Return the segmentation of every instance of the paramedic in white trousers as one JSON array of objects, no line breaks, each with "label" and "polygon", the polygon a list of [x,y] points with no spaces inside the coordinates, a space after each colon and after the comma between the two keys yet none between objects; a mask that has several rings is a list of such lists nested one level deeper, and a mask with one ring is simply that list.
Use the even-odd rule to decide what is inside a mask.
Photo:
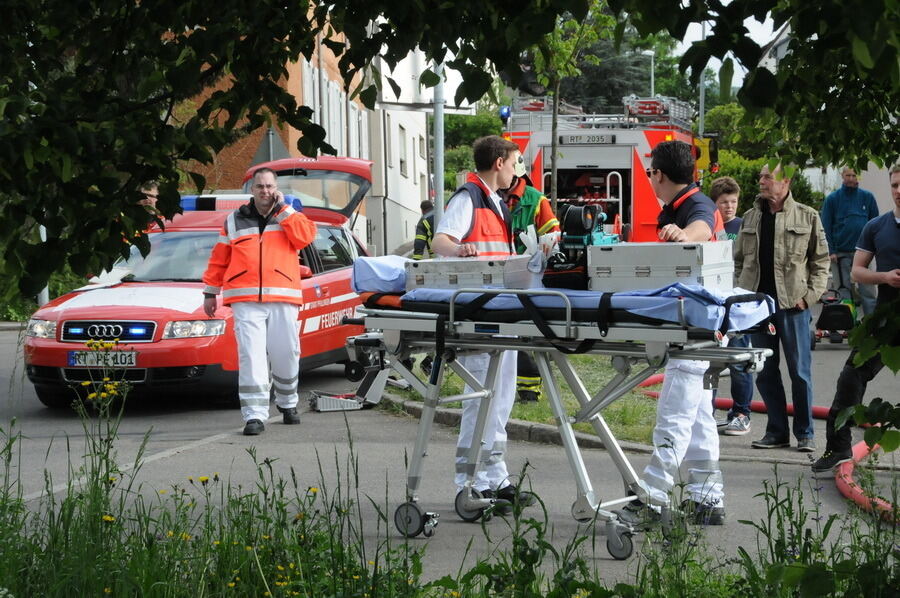
[{"label": "paramedic in white trousers", "polygon": [[[687,469],[686,492],[688,496],[680,506],[695,523],[721,525],[725,519],[723,482],[719,465],[719,439],[712,404],[712,390],[703,388],[703,375],[709,366],[707,361],[671,359],[666,364],[663,386],[658,401],[656,422],[653,433],[654,450],[642,478],[649,492],[651,505],[667,507],[682,464]],[[697,242],[715,240],[724,236],[724,226],[714,203],[700,191],[694,180],[694,159],[689,145],[678,140],[658,144],[651,153],[651,168],[647,171],[656,194],[665,204],[658,220],[659,239],[668,242]],[[637,527],[660,519],[659,511],[633,502],[618,512],[623,520]]]},{"label": "paramedic in white trousers", "polygon": [[[511,221],[508,209],[496,191],[510,187],[515,171],[517,145],[498,136],[486,136],[473,143],[473,155],[477,173],[468,173],[466,184],[455,192],[436,228],[432,248],[437,255],[446,257],[507,256],[514,254],[511,236]],[[455,483],[458,491],[463,489],[468,474],[478,468],[473,487],[485,497],[511,503],[517,500],[525,506],[534,499],[529,493],[521,492],[509,482],[505,456],[507,437],[505,427],[515,400],[517,364],[516,351],[504,351],[501,358],[500,371],[493,393],[478,464],[468,464],[467,453],[471,445],[481,399],[464,401],[457,447]],[[461,364],[483,383],[487,374],[489,354],[460,357]],[[473,392],[467,385],[465,392]]]},{"label": "paramedic in white trousers", "polygon": [[258,435],[264,431],[264,423],[269,417],[270,382],[269,373],[270,365],[276,405],[286,424],[300,424],[297,411],[300,349],[298,318],[302,302],[300,266],[298,252],[316,239],[316,225],[305,216],[284,203],[284,196],[277,188],[275,173],[266,167],[254,172],[251,186],[252,200],[229,215],[213,249],[204,276],[204,311],[208,317],[214,317],[217,307],[217,294],[223,294],[223,304],[232,307],[239,358],[239,395],[245,435]]}]

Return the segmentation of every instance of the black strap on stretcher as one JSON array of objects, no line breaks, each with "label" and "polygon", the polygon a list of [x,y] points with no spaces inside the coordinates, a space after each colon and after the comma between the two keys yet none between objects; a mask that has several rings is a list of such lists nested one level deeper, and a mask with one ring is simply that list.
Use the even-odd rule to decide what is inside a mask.
[{"label": "black strap on stretcher", "polygon": [[[574,348],[570,348],[551,342],[559,339],[530,297],[526,295],[516,295],[528,316],[554,348],[565,354],[579,354],[588,352],[593,349],[596,341],[592,339],[584,339]],[[492,299],[498,295],[491,294],[482,294],[463,306],[457,313],[458,319],[470,319]],[[598,308],[598,326],[605,337],[611,318],[611,293],[602,293],[600,301],[600,308]]]}]

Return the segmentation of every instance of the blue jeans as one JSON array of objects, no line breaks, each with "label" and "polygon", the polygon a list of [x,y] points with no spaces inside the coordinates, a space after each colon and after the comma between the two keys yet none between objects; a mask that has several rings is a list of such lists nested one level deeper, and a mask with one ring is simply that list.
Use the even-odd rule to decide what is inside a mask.
[{"label": "blue jeans", "polygon": [[[743,366],[737,366],[733,365],[729,367],[731,382],[731,393],[733,401],[733,405],[727,416],[729,420],[741,413],[749,417],[751,410],[750,404],[753,396],[753,381],[752,374],[748,373]],[[741,336],[730,341],[729,347],[746,347],[750,346],[750,336]]]},{"label": "blue jeans", "polygon": [[783,351],[791,382],[791,393],[794,410],[793,432],[796,439],[812,438],[814,434],[812,411],[811,353],[810,342],[810,310],[789,309],[779,310],[774,315],[773,320],[776,330],[776,335],[760,334],[751,335],[753,347],[773,349],[773,355],[765,361],[762,371],[757,374],[757,387],[767,408],[768,418],[766,433],[781,441],[787,441],[790,436],[786,406],[786,395],[780,371],[780,360],[779,341]]}]

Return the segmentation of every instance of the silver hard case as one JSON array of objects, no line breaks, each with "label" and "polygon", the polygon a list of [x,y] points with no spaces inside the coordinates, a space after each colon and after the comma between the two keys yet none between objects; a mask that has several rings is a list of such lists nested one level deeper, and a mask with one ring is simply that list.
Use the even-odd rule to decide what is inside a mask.
[{"label": "silver hard case", "polygon": [[464,288],[482,288],[487,287],[517,289],[541,288],[542,274],[534,274],[527,269],[529,256],[511,256],[507,257],[484,257],[440,258],[406,262],[406,290],[421,288],[453,289]]},{"label": "silver hard case", "polygon": [[732,240],[724,241],[689,243],[665,243],[661,242],[627,243],[589,247],[587,255],[587,273],[589,281],[589,289],[609,292],[658,288],[677,282],[701,285],[709,289],[732,290],[734,269]]}]

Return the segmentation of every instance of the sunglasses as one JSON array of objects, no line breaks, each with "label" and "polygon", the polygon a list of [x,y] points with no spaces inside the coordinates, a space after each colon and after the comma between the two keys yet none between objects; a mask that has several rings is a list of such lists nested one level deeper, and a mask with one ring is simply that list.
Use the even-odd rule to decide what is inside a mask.
[{"label": "sunglasses", "polygon": [[141,193],[146,197],[157,199],[159,195],[157,193],[153,193],[144,191],[144,192]]},{"label": "sunglasses", "polygon": [[660,171],[659,170],[654,168],[649,168],[647,169],[646,170],[646,174],[648,178]]}]

